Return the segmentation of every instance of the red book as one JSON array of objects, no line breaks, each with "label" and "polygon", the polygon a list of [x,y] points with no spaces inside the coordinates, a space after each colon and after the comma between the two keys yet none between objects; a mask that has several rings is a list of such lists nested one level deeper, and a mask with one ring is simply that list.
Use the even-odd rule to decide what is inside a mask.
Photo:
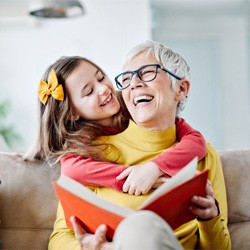
[{"label": "red book", "polygon": [[[106,224],[108,228],[107,238],[112,239],[116,228],[121,221],[127,216],[136,211],[125,207],[118,205],[99,197],[89,189],[83,185],[65,176],[61,176],[53,185],[64,210],[67,226],[73,230],[73,227],[70,221],[70,217],[73,215],[80,219],[87,231],[94,233],[97,227],[101,224]],[[172,228],[173,230],[185,223],[195,218],[195,216],[190,212],[189,207],[191,205],[190,198],[194,195],[204,196],[208,173],[208,169],[198,173],[196,172],[197,162],[197,158],[195,158],[180,171],[152,193],[147,199],[137,210],[149,210],[153,211],[163,218]]]}]

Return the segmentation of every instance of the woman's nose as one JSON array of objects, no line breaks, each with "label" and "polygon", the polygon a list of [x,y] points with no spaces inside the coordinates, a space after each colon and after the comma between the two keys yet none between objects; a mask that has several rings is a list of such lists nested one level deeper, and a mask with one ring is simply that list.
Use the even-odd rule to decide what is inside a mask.
[{"label": "woman's nose", "polygon": [[141,87],[144,85],[144,82],[139,78],[137,74],[133,75],[133,76],[131,80],[130,87],[132,89],[136,88]]}]

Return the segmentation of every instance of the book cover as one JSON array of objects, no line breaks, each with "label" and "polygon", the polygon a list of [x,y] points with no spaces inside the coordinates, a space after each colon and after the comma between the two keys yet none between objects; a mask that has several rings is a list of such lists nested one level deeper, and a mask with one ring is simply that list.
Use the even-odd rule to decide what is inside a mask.
[{"label": "book cover", "polygon": [[[99,197],[89,189],[83,185],[67,177],[62,175],[53,185],[57,195],[62,205],[65,215],[67,226],[73,230],[70,218],[73,215],[80,219],[83,225],[88,232],[94,233],[97,227],[101,224],[106,224],[108,227],[107,238],[112,239],[116,228],[121,221],[127,216],[136,211],[125,207],[118,205]],[[185,223],[195,218],[195,217],[189,210],[189,206],[191,205],[190,198],[194,195],[204,196],[208,173],[208,169],[196,174],[197,158],[195,158],[180,171],[152,193],[148,198],[137,210],[151,210],[166,220],[173,230]]]}]

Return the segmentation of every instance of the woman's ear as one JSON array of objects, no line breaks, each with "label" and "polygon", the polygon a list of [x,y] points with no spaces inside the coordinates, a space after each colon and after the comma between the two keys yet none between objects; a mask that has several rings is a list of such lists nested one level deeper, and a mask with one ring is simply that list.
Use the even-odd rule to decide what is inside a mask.
[{"label": "woman's ear", "polygon": [[190,84],[189,80],[185,79],[178,81],[177,85],[176,98],[175,96],[176,101],[180,101],[187,97],[189,92],[190,86]]}]

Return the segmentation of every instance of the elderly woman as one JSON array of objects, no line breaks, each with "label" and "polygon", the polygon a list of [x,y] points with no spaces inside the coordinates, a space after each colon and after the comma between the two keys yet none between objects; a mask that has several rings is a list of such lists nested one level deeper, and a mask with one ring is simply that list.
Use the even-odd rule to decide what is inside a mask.
[{"label": "elderly woman", "polygon": [[[131,165],[151,159],[156,155],[173,146],[176,142],[175,118],[188,94],[190,86],[189,67],[182,57],[163,45],[153,42],[145,42],[131,50],[124,65],[124,72],[116,77],[117,87],[121,89],[124,102],[132,118],[127,129],[119,134],[102,138],[109,144],[115,146],[116,150],[108,148],[105,156],[107,160],[112,161],[127,165]],[[147,212],[138,212],[124,220],[119,226],[112,242],[108,242],[105,237],[107,228],[101,224],[94,235],[86,233],[76,218],[72,218],[76,234],[66,227],[63,211],[59,208],[53,234],[48,249],[94,249],[212,249],[230,249],[231,244],[227,226],[227,212],[226,193],[222,169],[218,155],[211,145],[207,142],[207,154],[204,159],[200,160],[197,168],[198,170],[209,169],[209,179],[207,185],[205,197],[195,196],[191,199],[193,205],[189,209],[196,215],[195,219],[179,227],[173,232],[163,220],[153,213]],[[150,195],[135,196],[115,191],[111,188],[105,188],[93,187],[92,189],[99,195],[115,203],[132,208],[136,208]]]}]

